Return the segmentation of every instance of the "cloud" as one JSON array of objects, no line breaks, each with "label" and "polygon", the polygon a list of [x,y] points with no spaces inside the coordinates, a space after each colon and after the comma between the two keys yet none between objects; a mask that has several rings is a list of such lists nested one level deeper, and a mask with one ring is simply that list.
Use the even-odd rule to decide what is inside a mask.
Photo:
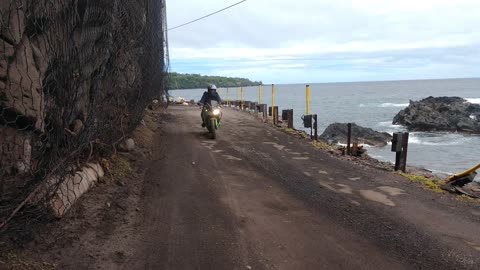
[{"label": "cloud", "polygon": [[[337,1],[276,1],[270,0],[258,1],[250,0],[238,6],[219,14],[169,33],[172,69],[176,71],[236,76],[240,75],[259,80],[265,78],[297,83],[300,79],[316,80],[320,78],[332,81],[319,73],[326,72],[332,79],[344,81],[372,78],[381,79],[408,79],[420,76],[427,78],[447,73],[451,77],[480,76],[480,72],[477,67],[480,63],[480,2],[467,0],[449,1],[444,0],[404,1],[369,0]],[[229,5],[230,1],[206,0],[196,3],[180,0],[168,3],[169,26],[174,26]],[[424,72],[412,74],[409,69]]]}]

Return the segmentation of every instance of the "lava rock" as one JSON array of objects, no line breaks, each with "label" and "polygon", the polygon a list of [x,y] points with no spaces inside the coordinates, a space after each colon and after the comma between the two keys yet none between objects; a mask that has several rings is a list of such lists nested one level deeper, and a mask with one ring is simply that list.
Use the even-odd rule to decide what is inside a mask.
[{"label": "lava rock", "polygon": [[403,125],[412,131],[446,131],[474,133],[480,133],[480,104],[471,104],[464,99],[459,97],[433,97],[431,96],[419,101],[411,101],[408,107],[400,111],[393,119],[393,124]]},{"label": "lava rock", "polygon": [[[355,142],[362,143],[375,146],[383,146],[391,141],[392,137],[389,133],[376,131],[370,128],[365,128],[353,123],[352,126],[352,143]],[[326,141],[330,141],[332,143],[341,143],[346,144],[347,140],[348,130],[347,123],[333,123],[327,127],[327,128],[320,137],[322,139]]]}]

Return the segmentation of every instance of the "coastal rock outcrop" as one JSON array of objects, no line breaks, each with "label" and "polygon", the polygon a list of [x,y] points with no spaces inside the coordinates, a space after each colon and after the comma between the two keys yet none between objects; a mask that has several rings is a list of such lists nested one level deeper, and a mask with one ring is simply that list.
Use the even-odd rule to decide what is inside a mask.
[{"label": "coastal rock outcrop", "polygon": [[[391,135],[385,132],[379,132],[369,128],[362,127],[354,123],[352,125],[352,143],[355,142],[362,143],[375,146],[383,146],[387,144],[392,139]],[[347,140],[348,130],[347,123],[334,123],[329,125],[320,137],[321,139],[335,143],[341,143],[346,144]]]},{"label": "coastal rock outcrop", "polygon": [[419,101],[411,101],[408,107],[400,111],[393,119],[393,124],[397,124],[402,125],[413,131],[455,131],[473,133],[480,133],[480,105],[470,103],[465,99],[458,97],[433,97],[431,96]]}]

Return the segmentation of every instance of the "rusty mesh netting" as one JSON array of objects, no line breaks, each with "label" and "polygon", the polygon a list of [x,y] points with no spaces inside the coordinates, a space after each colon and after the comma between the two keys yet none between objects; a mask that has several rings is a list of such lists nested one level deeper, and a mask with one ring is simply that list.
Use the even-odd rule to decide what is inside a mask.
[{"label": "rusty mesh netting", "polygon": [[114,146],[125,138],[139,123],[148,104],[155,98],[162,97],[167,57],[165,0],[1,0],[0,5],[0,227],[0,232],[24,230],[46,216],[46,207],[54,196],[61,196],[70,185],[62,185],[82,166],[90,161],[114,151]]}]

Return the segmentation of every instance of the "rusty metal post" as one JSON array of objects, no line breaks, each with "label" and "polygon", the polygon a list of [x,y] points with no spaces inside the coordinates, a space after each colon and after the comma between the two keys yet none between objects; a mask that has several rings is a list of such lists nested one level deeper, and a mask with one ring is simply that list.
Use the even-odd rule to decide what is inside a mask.
[{"label": "rusty metal post", "polygon": [[400,170],[405,173],[406,171],[407,156],[408,148],[409,133],[408,132],[404,132],[402,136],[402,149],[400,161]]},{"label": "rusty metal post", "polygon": [[318,127],[317,118],[317,114],[314,114],[313,116],[314,124],[313,129],[314,127],[314,135],[313,139],[317,141],[318,141]]},{"label": "rusty metal post", "polygon": [[288,115],[287,117],[288,121],[287,128],[292,129],[293,129],[293,109],[289,109],[287,115]]},{"label": "rusty metal post", "polygon": [[347,133],[347,155],[351,155],[351,146],[350,148],[351,142],[351,131],[352,125],[353,124],[349,123],[347,125],[348,130]]}]

